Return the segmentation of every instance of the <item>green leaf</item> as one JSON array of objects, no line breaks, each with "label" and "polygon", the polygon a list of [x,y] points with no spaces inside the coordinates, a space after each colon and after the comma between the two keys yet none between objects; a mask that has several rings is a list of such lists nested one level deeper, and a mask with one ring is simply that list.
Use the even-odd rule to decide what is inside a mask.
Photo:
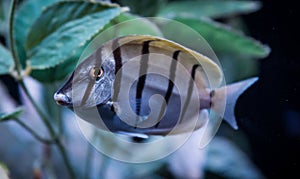
[{"label": "green leaf", "polygon": [[23,112],[23,108],[19,107],[20,108],[15,108],[17,109],[13,112],[9,113],[0,113],[0,122],[6,121],[12,119],[19,117],[22,112]]},{"label": "green leaf", "polygon": [[259,42],[252,38],[244,35],[240,32],[234,30],[229,27],[219,23],[203,18],[198,20],[186,19],[176,19],[180,22],[190,27],[201,35],[205,39],[215,52],[219,54],[226,54],[244,56],[259,58],[265,58],[269,53],[271,49],[267,46],[263,45]]},{"label": "green leaf", "polygon": [[14,34],[16,42],[17,51],[18,51],[19,58],[23,66],[25,66],[26,57],[25,46],[25,40],[31,26],[40,15],[41,14],[43,9],[49,5],[59,1],[61,0],[27,0],[29,1],[24,1],[24,2],[20,7],[16,13],[15,18],[15,25]]},{"label": "green leaf", "polygon": [[102,44],[117,37],[118,37],[135,34],[146,35],[163,36],[163,35],[159,28],[156,24],[153,19],[149,18],[143,18],[137,15],[135,15],[128,13],[121,13],[120,15],[115,18],[109,23],[95,36],[91,42],[87,43],[87,49],[86,47],[81,55],[81,62],[86,57],[90,55],[95,52],[95,49],[99,48]]},{"label": "green leaf", "polygon": [[147,35],[162,36],[162,33],[159,28],[154,22],[151,18],[142,18],[139,16],[127,13],[123,13],[112,21],[115,23],[111,25],[118,25],[115,27],[116,31],[114,35],[114,37],[123,36],[132,34]]},{"label": "green leaf", "polygon": [[124,10],[118,6],[97,3],[83,2],[74,2],[70,1],[68,2],[60,2],[46,9],[32,27],[28,35],[26,46],[27,48],[30,65],[32,69],[38,69],[40,70],[54,67],[66,61],[74,56],[77,52],[81,50],[84,45],[107,24]]},{"label": "green leaf", "polygon": [[237,14],[243,14],[253,12],[257,10],[261,7],[260,3],[256,1],[242,1],[228,0],[224,1],[216,0],[204,0],[200,1],[177,1],[170,3],[158,13],[158,16],[169,18],[183,18],[198,19],[203,16],[207,17],[216,18],[224,17],[233,16]]},{"label": "green leaf", "polygon": [[8,17],[8,12],[10,4],[10,1],[6,0],[2,0],[0,3],[0,22],[2,21],[6,21]]},{"label": "green leaf", "polygon": [[155,16],[156,13],[166,5],[167,1],[168,0],[124,0],[117,0],[118,3],[123,6],[127,6],[130,8],[130,12],[136,14],[147,17],[151,17]]},{"label": "green leaf", "polygon": [[8,174],[9,173],[8,169],[6,165],[0,162],[0,178],[3,179],[9,179]]},{"label": "green leaf", "polygon": [[0,44],[0,75],[5,74],[9,74],[14,64],[12,56],[8,49],[5,48],[5,47]]},{"label": "green leaf", "polygon": [[[134,15],[127,13],[122,13],[112,20],[96,35],[97,41],[95,45],[98,47],[102,44],[116,37],[132,34],[146,34],[151,35],[162,36],[160,29],[156,25],[156,24],[149,20],[136,15]],[[87,50],[82,53],[86,46],[80,50],[76,52],[78,53],[71,58],[53,68],[39,70],[35,69],[30,75],[42,82],[51,82],[64,79],[65,77],[73,71],[76,66],[81,55],[88,56],[92,53],[94,48],[88,48],[91,50]],[[99,34],[102,38],[97,38]],[[90,41],[85,44],[89,45]],[[91,42],[95,43],[94,41]]]},{"label": "green leaf", "polygon": [[48,83],[53,83],[53,82],[65,79],[75,68],[79,59],[80,55],[74,55],[74,57],[68,59],[55,67],[50,68],[46,69],[38,70],[33,70],[30,75],[41,82]]},{"label": "green leaf", "polygon": [[1,36],[5,37],[9,34],[7,32],[8,30],[8,20],[10,5],[10,0],[1,0],[0,5],[0,35],[3,35]]},{"label": "green leaf", "polygon": [[1,1],[0,4],[0,22],[3,21],[4,21],[5,17],[4,9],[3,5],[4,7],[3,3],[4,5],[4,1]]},{"label": "green leaf", "polygon": [[247,155],[247,154],[240,150],[235,144],[224,137],[215,137],[209,145],[207,149],[206,158],[204,166],[204,169],[219,175],[218,179],[219,178],[252,178],[261,179],[265,178],[259,169],[258,169]]},{"label": "green leaf", "polygon": [[258,70],[259,65],[259,61],[257,60],[253,60],[253,58],[249,57],[233,55],[227,54],[229,55],[222,54],[217,56],[218,57],[221,63],[223,72],[226,80],[226,83],[229,84],[233,82],[239,81],[250,77],[257,76],[258,74],[259,68]]}]

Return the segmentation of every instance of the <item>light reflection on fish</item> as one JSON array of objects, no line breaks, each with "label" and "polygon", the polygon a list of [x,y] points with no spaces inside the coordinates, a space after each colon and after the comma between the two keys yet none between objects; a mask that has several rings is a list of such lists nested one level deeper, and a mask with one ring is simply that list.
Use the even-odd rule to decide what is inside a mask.
[{"label": "light reflection on fish", "polygon": [[[218,119],[223,117],[235,130],[237,126],[234,115],[234,109],[237,98],[250,86],[258,79],[253,78],[223,87],[215,88],[220,85],[223,78],[221,70],[217,64],[208,58],[196,52],[171,41],[159,37],[140,35],[133,35],[117,38],[106,43],[100,47],[90,56],[79,64],[69,79],[62,88],[55,93],[54,98],[58,104],[66,106],[72,109],[76,114],[100,128],[99,121],[102,120],[106,127],[113,132],[123,133],[139,137],[144,137],[148,135],[166,135],[170,132],[175,133],[182,133],[194,128],[185,128],[193,118],[196,122],[194,126],[196,129],[201,129],[207,121],[211,121],[212,125],[218,126]],[[101,119],[94,116],[89,114],[89,109],[96,109],[101,114]],[[133,82],[129,89],[128,94],[124,94],[126,83]],[[151,99],[154,94],[158,94],[163,97],[164,101],[157,98]],[[166,75],[150,73],[156,69]],[[87,112],[82,115],[76,109]],[[125,65],[131,63],[131,67],[126,68]],[[213,111],[218,115],[209,115]],[[121,121],[122,116],[127,119]],[[131,110],[135,113],[127,112]],[[180,68],[184,67],[185,71]],[[176,130],[172,129],[176,126]]]}]

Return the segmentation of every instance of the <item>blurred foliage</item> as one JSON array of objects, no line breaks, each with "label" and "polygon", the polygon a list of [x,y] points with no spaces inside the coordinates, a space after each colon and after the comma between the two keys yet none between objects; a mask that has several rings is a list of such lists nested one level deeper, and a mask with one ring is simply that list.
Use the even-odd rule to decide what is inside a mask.
[{"label": "blurred foliage", "polygon": [[137,14],[141,16],[145,16],[150,17],[157,15],[158,12],[166,6],[167,2],[167,0],[124,0],[116,0],[116,2],[123,6],[128,6],[130,9],[131,13]]},{"label": "blurred foliage", "polygon": [[225,178],[237,179],[241,178],[246,179],[253,179],[253,178],[257,179],[264,178],[262,174],[258,170],[252,163],[249,159],[247,155],[238,148],[235,144],[231,142],[227,139],[222,137],[216,137],[209,146],[209,150],[208,151],[205,165],[205,169],[210,172],[218,175]]},{"label": "blurred foliage", "polygon": [[166,7],[161,9],[157,15],[168,18],[181,18],[194,19],[198,19],[202,17],[219,18],[223,18],[232,17],[236,15],[249,13],[258,10],[261,6],[259,2],[248,1],[224,0],[226,1],[214,0],[203,0],[199,1],[177,1],[169,3]]},{"label": "blurred foliage", "polygon": [[[114,25],[118,24],[118,28],[116,28],[121,30],[119,30],[113,34],[110,35],[112,35],[111,38],[113,38],[117,36],[123,36],[131,34],[145,34],[157,36],[162,36],[161,30],[157,27],[157,25],[152,22],[137,15],[135,15],[128,13],[124,13],[114,19],[113,24],[110,25]],[[122,23],[125,22],[127,23]]]},{"label": "blurred foliage", "polygon": [[[44,1],[34,0],[24,1],[17,12],[15,20],[15,35],[19,57],[24,69],[28,64],[32,70],[31,76],[42,82],[51,82],[63,79],[73,70],[82,51],[87,43],[94,37],[102,32],[104,28],[129,20],[139,18],[139,15],[124,14],[124,9],[116,5],[111,5],[95,3],[91,3],[86,1],[64,1],[57,3],[60,0],[46,0]],[[192,28],[206,39],[218,56],[221,62],[223,58],[231,57],[243,60],[243,64],[235,63],[236,67],[230,70],[224,71],[234,71],[239,69],[247,61],[248,66],[254,66],[252,59],[265,57],[269,52],[268,47],[262,45],[254,39],[248,37],[224,24],[216,22],[211,18],[229,18],[259,10],[260,2],[238,1],[178,1],[167,3],[166,0],[161,0],[149,1],[145,0],[143,1],[123,1],[119,4],[130,7],[130,12],[144,16],[152,16],[156,15],[159,17],[172,18],[177,21],[185,24]],[[121,24],[116,36],[141,32],[143,34],[147,34],[158,35],[157,30],[150,32],[153,26],[150,22],[141,24],[137,23],[122,28]],[[250,72],[244,76],[255,75]],[[6,70],[1,73],[3,74],[10,72]],[[233,76],[230,74],[224,74],[227,76]],[[66,13],[73,15],[65,16]],[[29,60],[29,64],[25,63]]]},{"label": "blurred foliage", "polygon": [[3,164],[0,162],[0,178],[3,179],[9,179],[8,174],[9,174],[8,171],[7,167]]},{"label": "blurred foliage", "polygon": [[211,46],[215,51],[220,52],[224,54],[231,54],[231,56],[240,55],[247,56],[251,56],[257,58],[262,58],[267,56],[269,52],[269,48],[262,45],[262,44],[251,38],[245,36],[240,33],[235,31],[229,27],[213,21],[202,19],[204,20],[181,19],[175,19],[187,25],[195,30],[204,37]]},{"label": "blurred foliage", "polygon": [[16,109],[14,110],[16,111],[9,113],[0,113],[0,122],[7,121],[5,120],[13,119],[19,117],[19,115],[23,112],[23,108],[18,108]]},{"label": "blurred foliage", "polygon": [[26,66],[25,62],[27,59],[25,48],[25,43],[27,36],[28,32],[32,25],[40,15],[45,7],[59,1],[60,0],[46,0],[42,1],[38,0],[31,0],[27,1],[23,1],[20,6],[15,16],[15,27],[14,31],[16,44],[16,48],[17,48],[20,61],[24,68]]},{"label": "blurred foliage", "polygon": [[[144,34],[162,36],[172,39],[179,36],[174,29],[174,33],[165,30],[166,26],[170,29],[169,24],[161,24],[150,21],[143,17],[159,17],[172,19],[188,26],[203,37],[210,45],[220,60],[227,82],[255,75],[257,66],[255,59],[266,57],[270,51],[269,47],[248,36],[242,30],[246,28],[241,19],[241,15],[251,13],[260,9],[261,3],[257,1],[219,0],[179,0],[173,1],[169,0],[115,0],[115,4],[92,1],[32,0],[24,0],[19,3],[15,16],[13,34],[20,64],[15,64],[9,49],[0,44],[0,75],[9,74],[15,77],[14,65],[22,66],[22,71],[31,72],[26,73],[40,82],[52,84],[65,78],[73,71],[84,49],[97,35],[104,33],[107,41],[117,36],[132,34]],[[9,0],[0,0],[0,34],[8,42],[8,14]],[[0,113],[0,121],[5,121],[11,118],[17,118],[22,112],[22,108],[17,108],[13,113]],[[211,171],[219,170],[224,166],[217,168],[212,158],[207,165]],[[235,166],[241,166],[246,159],[240,158],[234,158]],[[115,25],[119,26],[117,31],[112,33],[104,31]],[[240,177],[247,176],[242,173],[248,167],[240,168]],[[232,150],[228,144],[224,151]],[[184,35],[178,39],[186,40]],[[214,147],[210,153],[217,152]],[[224,177],[232,178],[225,173]],[[215,156],[227,155],[223,153]],[[159,171],[155,176],[159,178]]]},{"label": "blurred foliage", "polygon": [[5,47],[0,44],[0,55],[1,53],[0,60],[0,75],[3,74],[8,74],[12,68],[14,63],[13,60],[13,59],[10,52]]},{"label": "blurred foliage", "polygon": [[[63,78],[71,72],[64,69],[68,69],[73,70],[76,64],[76,59],[78,59],[85,44],[107,24],[114,18],[120,14],[123,10],[118,6],[84,2],[58,2],[45,9],[32,25],[26,37],[25,47],[27,54],[27,59],[30,63],[31,68],[39,71],[35,71],[31,74],[38,80],[43,81],[50,82],[54,80],[58,80]],[[59,18],[53,18],[58,14],[64,14],[59,16]],[[19,15],[19,17],[26,16],[26,13]],[[45,30],[39,30],[47,27]],[[51,75],[49,74],[58,74],[56,75]],[[32,3],[36,2],[30,1]]]},{"label": "blurred foliage", "polygon": [[[254,58],[262,58],[269,54],[269,48],[263,45],[257,41],[232,28],[227,25],[215,21],[214,18],[234,18],[240,14],[244,14],[252,12],[256,10],[261,6],[259,2],[239,1],[223,1],[219,0],[207,1],[178,1],[167,3],[167,0],[141,1],[133,0],[118,2],[122,5],[130,7],[130,12],[137,15],[122,13],[125,9],[115,5],[102,4],[83,1],[64,1],[56,3],[59,0],[47,0],[43,1],[35,0],[29,0],[23,2],[16,14],[14,31],[19,57],[23,67],[29,66],[33,70],[31,76],[42,82],[51,82],[63,79],[74,69],[78,59],[86,44],[94,37],[110,26],[133,19],[139,18],[139,15],[144,16],[154,16],[170,18],[187,25],[199,33],[211,46],[221,61],[229,56],[236,59],[241,57],[243,62],[250,61]],[[157,35],[159,30],[153,33],[150,32],[153,26],[150,22],[144,25],[144,29],[138,22],[126,27],[120,26],[118,33],[113,36],[118,36],[132,33],[136,33]],[[250,72],[246,76],[255,75]],[[6,69],[2,74],[9,73]],[[240,68],[238,64],[235,69]],[[25,61],[30,61],[27,65]],[[235,71],[234,68],[229,71]]]},{"label": "blurred foliage", "polygon": [[8,0],[1,0],[0,5],[0,35],[4,35],[5,36],[7,34],[8,22],[7,23],[8,15],[8,10],[10,5],[10,1]]}]

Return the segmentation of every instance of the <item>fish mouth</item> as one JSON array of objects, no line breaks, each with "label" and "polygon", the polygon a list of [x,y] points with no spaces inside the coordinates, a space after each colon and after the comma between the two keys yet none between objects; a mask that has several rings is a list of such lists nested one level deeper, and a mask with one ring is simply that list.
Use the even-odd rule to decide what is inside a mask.
[{"label": "fish mouth", "polygon": [[70,108],[71,110],[77,109],[85,110],[91,109],[95,107],[99,108],[106,107],[110,107],[112,111],[113,109],[113,103],[111,99],[109,98],[102,103],[98,104],[94,106],[87,106],[81,105],[77,106],[77,105],[72,103],[72,99],[68,96],[62,93],[57,92],[57,93],[54,94],[54,99],[58,105],[64,106]]},{"label": "fish mouth", "polygon": [[54,95],[54,99],[58,105],[60,105],[68,107],[72,107],[73,105],[71,98],[64,94],[60,93],[55,93]]}]

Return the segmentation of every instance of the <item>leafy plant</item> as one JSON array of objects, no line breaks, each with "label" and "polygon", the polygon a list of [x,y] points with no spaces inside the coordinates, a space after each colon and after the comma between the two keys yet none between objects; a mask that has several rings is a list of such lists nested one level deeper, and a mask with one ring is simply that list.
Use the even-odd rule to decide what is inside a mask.
[{"label": "leafy plant", "polygon": [[[43,143],[57,146],[70,175],[74,179],[76,174],[63,143],[62,128],[59,123],[55,123],[53,118],[57,115],[53,106],[48,106],[41,107],[33,98],[24,81],[25,78],[32,77],[39,81],[44,87],[56,86],[56,82],[66,78],[74,69],[81,54],[86,45],[96,36],[113,25],[145,16],[155,16],[173,19],[188,26],[203,36],[217,54],[222,64],[226,67],[225,74],[230,80],[234,80],[255,74],[255,63],[253,59],[266,57],[270,52],[269,48],[252,38],[245,35],[242,31],[233,29],[229,23],[239,19],[239,15],[257,11],[261,6],[260,2],[228,0],[174,1],[170,2],[156,0],[132,1],[118,1],[123,7],[117,4],[88,1],[34,0],[25,0],[19,5],[16,0],[12,0],[9,16],[4,13],[3,8],[7,1],[0,1],[0,23],[6,23],[7,31],[1,29],[2,36],[6,38],[10,48],[0,45],[0,75],[8,74],[14,77],[29,99],[46,127],[50,137],[48,140],[42,137],[20,119],[20,115],[26,107],[18,108],[13,112],[0,114],[0,122],[12,120],[18,123],[27,130],[37,139]],[[130,33],[145,33],[153,35],[163,34],[166,38],[177,35],[164,31],[167,24],[156,24],[150,23],[131,24],[132,26],[121,26],[117,33],[112,35],[111,38]],[[246,65],[252,70],[243,74],[232,75],[231,71],[238,71]],[[226,19],[227,24],[218,22],[219,18]],[[47,100],[53,96],[50,89]],[[131,11],[125,7],[129,5]],[[228,65],[229,61],[233,65]]]}]

